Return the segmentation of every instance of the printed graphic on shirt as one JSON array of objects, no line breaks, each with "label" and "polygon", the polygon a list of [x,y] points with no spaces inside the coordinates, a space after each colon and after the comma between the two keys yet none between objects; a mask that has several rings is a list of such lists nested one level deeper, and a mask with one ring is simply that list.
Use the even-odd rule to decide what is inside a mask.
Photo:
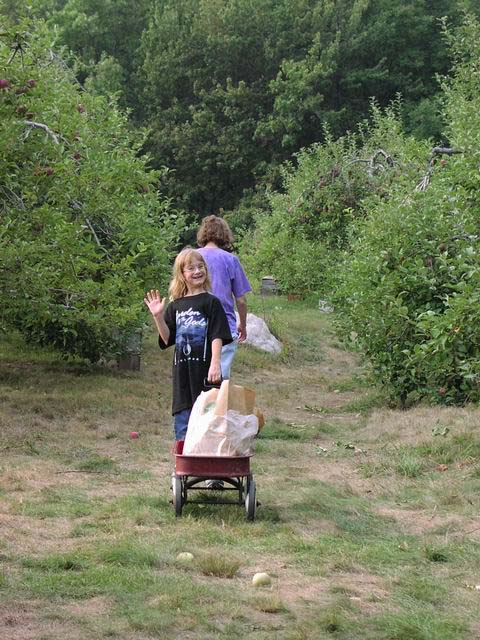
[{"label": "printed graphic on shirt", "polygon": [[208,319],[200,312],[191,308],[181,311],[176,310],[176,354],[181,361],[190,360],[206,360]]}]

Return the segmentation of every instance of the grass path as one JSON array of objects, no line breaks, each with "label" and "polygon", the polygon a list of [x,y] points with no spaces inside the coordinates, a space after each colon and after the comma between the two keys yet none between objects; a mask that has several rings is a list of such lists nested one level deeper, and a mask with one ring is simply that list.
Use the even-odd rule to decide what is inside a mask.
[{"label": "grass path", "polygon": [[[307,303],[253,298],[250,309],[268,319],[287,345],[281,358],[241,347],[235,363],[235,381],[256,388],[257,402],[268,418],[252,463],[261,503],[255,523],[246,523],[241,508],[217,505],[186,505],[183,518],[176,519],[170,501],[169,476],[172,469],[169,371],[171,354],[158,352],[153,334],[146,341],[142,370],[135,374],[65,363],[46,351],[27,349],[19,339],[0,342],[0,638],[20,640],[161,639],[196,640],[224,639],[285,640],[322,639],[443,640],[480,638],[480,448],[478,408],[417,408],[404,412],[389,409],[381,392],[370,385],[355,357],[336,343],[329,318]],[[256,571],[267,571],[274,581],[271,587],[253,589],[251,579]],[[175,559],[182,550],[195,554],[193,563],[183,564]],[[138,441],[128,438],[131,431],[141,432]]]}]

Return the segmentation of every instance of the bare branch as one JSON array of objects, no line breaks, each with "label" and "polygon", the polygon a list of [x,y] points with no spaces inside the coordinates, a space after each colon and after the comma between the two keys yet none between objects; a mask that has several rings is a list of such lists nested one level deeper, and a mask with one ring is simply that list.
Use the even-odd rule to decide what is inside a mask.
[{"label": "bare branch", "polygon": [[49,53],[50,59],[53,62],[57,62],[62,68],[66,70],[71,71],[67,64],[56,52],[51,49],[49,49]]},{"label": "bare branch", "polygon": [[358,158],[351,161],[347,163],[347,167],[354,164],[358,163],[362,163],[368,165],[367,172],[370,176],[372,176],[379,171],[384,171],[385,167],[383,163],[377,160],[379,156],[382,156],[388,166],[393,167],[395,164],[395,160],[387,153],[383,149],[379,149],[369,158]]},{"label": "bare branch", "polygon": [[79,202],[76,200],[71,200],[69,203],[70,208],[77,211],[81,211],[83,208],[83,204]]},{"label": "bare branch", "polygon": [[448,155],[461,154],[465,152],[462,150],[450,148],[440,147],[434,147],[431,152],[432,159],[435,155]]},{"label": "bare branch", "polygon": [[46,125],[42,123],[35,122],[33,121],[28,120],[19,122],[19,124],[23,124],[31,129],[24,135],[24,141],[28,137],[30,130],[35,129],[40,129],[44,131],[48,135],[51,137],[55,144],[60,144],[60,140],[58,136]]},{"label": "bare branch", "polygon": [[450,155],[461,154],[465,151],[457,149],[445,147],[434,147],[431,152],[430,158],[429,158],[427,171],[425,175],[419,183],[415,186],[415,191],[420,192],[424,191],[428,188],[433,170],[436,161],[436,157],[440,155]]},{"label": "bare branch", "polygon": [[24,49],[27,45],[25,40],[22,41],[22,35],[17,33],[15,36],[15,44],[13,44],[11,48],[12,50],[6,64],[9,65],[12,63],[18,53],[20,53],[21,62],[22,70],[24,67]]},{"label": "bare branch", "polygon": [[347,167],[354,164],[359,163],[363,163],[368,164],[370,163],[370,159],[356,159],[352,160],[346,164]]},{"label": "bare branch", "polygon": [[91,223],[89,219],[85,217],[86,224],[88,228],[91,232],[97,244],[102,251],[110,258],[111,258],[111,256],[107,250],[103,247]]},{"label": "bare branch", "polygon": [[50,287],[49,286],[48,291],[54,293],[60,293],[64,294],[69,297],[78,299],[87,297],[86,294],[62,288]]},{"label": "bare branch", "polygon": [[432,172],[430,168],[427,173],[422,179],[415,187],[415,191],[420,192],[422,192],[426,190],[429,185],[430,181],[430,177]]},{"label": "bare branch", "polygon": [[111,475],[120,475],[120,472],[115,471],[87,470],[73,470],[72,469],[68,470],[56,471],[55,474],[79,473],[88,474],[102,474],[107,473]]},{"label": "bare branch", "polygon": [[77,278],[78,280],[78,275],[76,270],[74,261],[71,255],[70,257],[70,261],[73,273],[76,279]]},{"label": "bare branch", "polygon": [[5,185],[0,185],[0,191],[4,194],[5,198],[9,200],[13,203],[15,207],[23,211],[27,210],[23,201],[15,192]]}]

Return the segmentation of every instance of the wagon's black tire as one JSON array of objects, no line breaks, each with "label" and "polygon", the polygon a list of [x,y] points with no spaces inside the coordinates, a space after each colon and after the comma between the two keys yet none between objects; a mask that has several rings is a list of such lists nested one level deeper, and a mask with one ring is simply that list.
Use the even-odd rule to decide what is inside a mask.
[{"label": "wagon's black tire", "polygon": [[245,502],[246,518],[250,521],[254,521],[255,517],[257,503],[256,498],[256,486],[253,477],[250,477],[247,482],[247,487],[245,497]]},{"label": "wagon's black tire", "polygon": [[173,501],[176,517],[180,517],[182,514],[183,502],[184,504],[183,495],[183,483],[182,478],[176,477],[178,476],[173,476],[172,479]]}]

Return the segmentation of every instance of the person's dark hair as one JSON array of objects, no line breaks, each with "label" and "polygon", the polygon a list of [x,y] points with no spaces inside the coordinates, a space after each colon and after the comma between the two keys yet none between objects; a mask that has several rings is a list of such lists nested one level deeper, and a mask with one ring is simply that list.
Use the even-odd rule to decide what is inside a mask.
[{"label": "person's dark hair", "polygon": [[218,216],[210,215],[203,219],[197,233],[197,243],[199,247],[205,247],[209,242],[213,242],[220,248],[230,252],[233,250],[233,242],[234,240],[232,232],[227,222]]}]

